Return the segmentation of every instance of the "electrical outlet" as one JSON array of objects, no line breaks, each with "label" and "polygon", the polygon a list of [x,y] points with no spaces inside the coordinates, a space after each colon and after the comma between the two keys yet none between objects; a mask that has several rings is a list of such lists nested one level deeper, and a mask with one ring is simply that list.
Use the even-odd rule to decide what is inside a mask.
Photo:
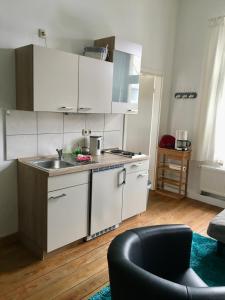
[{"label": "electrical outlet", "polygon": [[82,129],[82,135],[85,136],[89,136],[91,134],[91,130],[89,129]]},{"label": "electrical outlet", "polygon": [[38,29],[38,34],[39,38],[46,39],[47,35],[46,30],[44,29]]}]

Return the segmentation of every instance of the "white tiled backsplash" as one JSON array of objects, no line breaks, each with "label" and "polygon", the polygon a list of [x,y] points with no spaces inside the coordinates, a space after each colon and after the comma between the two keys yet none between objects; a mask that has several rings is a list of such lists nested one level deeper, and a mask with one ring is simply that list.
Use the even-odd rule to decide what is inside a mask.
[{"label": "white tiled backsplash", "polygon": [[117,147],[122,148],[123,132],[123,126],[124,116],[120,114],[71,114],[40,112],[30,112],[11,110],[6,115],[6,159],[10,160],[20,157],[25,157],[41,155],[49,155],[56,154],[56,148],[63,148],[65,152],[71,152],[72,148],[78,145],[83,146],[84,144],[84,138],[82,135],[82,129],[91,129],[92,133],[91,135],[103,135],[103,147],[106,148]]}]

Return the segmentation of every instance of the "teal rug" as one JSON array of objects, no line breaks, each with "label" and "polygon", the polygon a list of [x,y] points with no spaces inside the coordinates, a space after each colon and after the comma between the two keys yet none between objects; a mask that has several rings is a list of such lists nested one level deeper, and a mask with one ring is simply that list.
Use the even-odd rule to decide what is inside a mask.
[{"label": "teal rug", "polygon": [[[216,254],[216,249],[217,245],[215,240],[202,236],[194,232],[193,237],[191,259],[191,266],[195,271],[203,280],[208,286],[225,286],[225,257],[218,257]],[[111,300],[110,290],[110,286],[107,286],[102,289],[96,294],[88,300]]]}]

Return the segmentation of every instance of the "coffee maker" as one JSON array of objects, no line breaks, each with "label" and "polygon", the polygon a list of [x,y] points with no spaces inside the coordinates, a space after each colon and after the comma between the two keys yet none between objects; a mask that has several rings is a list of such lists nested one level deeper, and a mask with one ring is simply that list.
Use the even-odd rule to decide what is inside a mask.
[{"label": "coffee maker", "polygon": [[176,130],[175,148],[175,149],[181,151],[185,151],[189,150],[191,146],[191,142],[188,139],[188,131],[186,130]]}]

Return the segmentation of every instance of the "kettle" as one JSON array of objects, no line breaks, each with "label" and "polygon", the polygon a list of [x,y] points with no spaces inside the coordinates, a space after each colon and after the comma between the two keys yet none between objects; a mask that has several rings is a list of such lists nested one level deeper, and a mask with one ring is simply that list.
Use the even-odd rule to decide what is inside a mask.
[{"label": "kettle", "polygon": [[101,155],[102,146],[102,142],[103,140],[102,136],[90,136],[90,153],[93,155]]}]

